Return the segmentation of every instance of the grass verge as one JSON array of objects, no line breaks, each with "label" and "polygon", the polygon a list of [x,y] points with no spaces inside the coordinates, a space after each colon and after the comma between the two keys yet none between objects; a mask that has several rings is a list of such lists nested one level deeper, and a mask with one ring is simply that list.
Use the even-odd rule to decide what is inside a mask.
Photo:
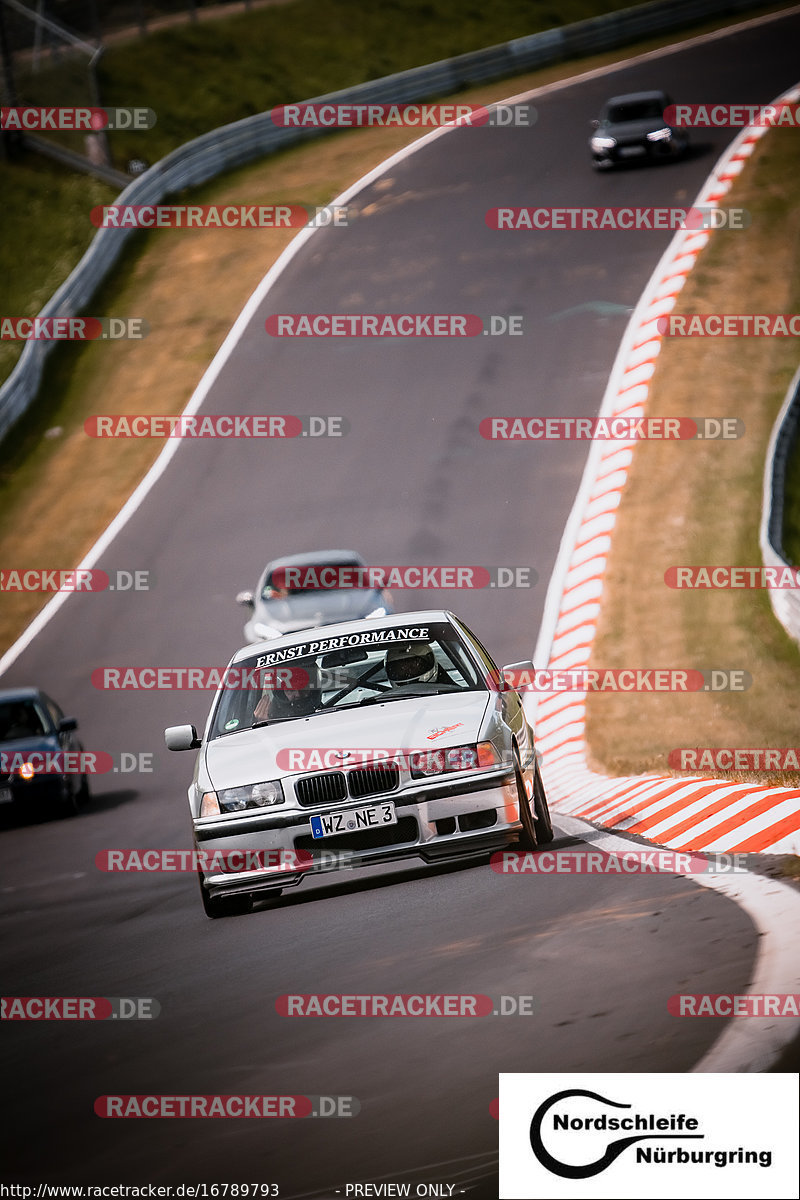
[{"label": "grass verge", "polygon": [[[167,230],[133,236],[113,276],[91,305],[93,315],[144,316],[152,327],[146,342],[130,342],[63,345],[50,355],[39,402],[6,440],[0,472],[0,562],[47,568],[68,568],[78,563],[118,511],[159,453],[162,443],[136,439],[108,442],[87,438],[82,428],[87,415],[101,413],[180,413],[246,300],[292,236],[283,231]],[[240,203],[261,195],[277,203],[284,200],[323,204],[418,134],[412,130],[367,129],[340,134],[293,148],[214,182],[191,196],[195,202]],[[484,104],[620,59],[617,51],[464,92],[461,98]],[[0,615],[0,651],[8,647],[46,602],[46,595],[13,592],[4,594]],[[628,47],[626,54],[640,53],[678,40],[676,34]],[[61,516],[56,530],[51,516],[56,510]]]},{"label": "grass verge", "polygon": [[[665,571],[672,565],[760,565],[759,528],[763,471],[769,435],[797,365],[797,340],[790,337],[664,338],[647,406],[649,416],[732,416],[744,420],[745,434],[737,441],[642,442],[636,449],[613,537],[593,661],[606,667],[657,666],[742,669],[752,675],[752,686],[741,692],[617,695],[591,694],[587,707],[587,736],[592,767],[614,775],[654,771],[667,775],[670,750],[697,747],[698,737],[712,747],[795,747],[800,726],[800,651],[774,618],[766,591],[673,590],[664,583]],[[675,313],[792,313],[800,311],[800,132],[772,130],[762,140],[725,202],[748,210],[753,220],[745,231],[717,231],[699,257],[678,298]],[[726,780],[799,786],[800,773],[734,772],[715,772]]]},{"label": "grass verge", "polygon": [[[177,27],[108,46],[99,67],[100,98],[105,105],[151,107],[158,116],[153,130],[109,134],[109,144],[114,163],[121,171],[132,158],[154,162],[201,133],[278,105],[337,90],[419,65],[629,6],[628,0],[497,0],[494,4],[466,6],[458,0],[398,0],[377,4],[372,0],[294,0],[284,5]],[[113,200],[113,189],[88,177],[71,175],[31,152],[9,163],[0,160],[0,193],[3,197],[3,236],[0,240],[0,312],[33,317],[75,266],[95,232],[86,215],[93,206]],[[31,64],[19,63],[16,82],[19,103],[77,105],[90,103],[85,57],[62,56],[59,65],[31,72]],[[0,342],[0,381],[8,377],[21,352],[21,343]],[[83,134],[60,133],[58,142],[84,154]],[[635,51],[633,47],[595,61],[607,61]],[[674,34],[647,44],[663,44],[680,36]],[[576,71],[575,65],[560,68],[564,75]],[[699,25],[695,32],[727,23]]]}]

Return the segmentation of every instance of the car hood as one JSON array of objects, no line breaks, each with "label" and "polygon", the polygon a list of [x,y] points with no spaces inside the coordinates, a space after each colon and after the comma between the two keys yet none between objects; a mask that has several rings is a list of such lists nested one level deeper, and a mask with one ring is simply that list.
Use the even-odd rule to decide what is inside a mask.
[{"label": "car hood", "polygon": [[291,631],[333,622],[357,619],[382,602],[380,593],[373,589],[332,589],[300,593],[287,599],[260,600],[257,604],[254,617],[255,621],[273,625]]},{"label": "car hood", "polygon": [[666,123],[661,117],[649,117],[640,120],[603,124],[596,132],[615,138],[620,141],[640,140],[645,138],[647,134],[666,127]]},{"label": "car hood", "polygon": [[409,698],[321,716],[294,720],[223,736],[210,742],[205,749],[205,766],[214,789],[241,786],[299,772],[289,772],[278,763],[278,751],[289,749],[322,750],[334,749],[430,750],[476,742],[492,695],[482,691],[435,695],[425,698]]}]

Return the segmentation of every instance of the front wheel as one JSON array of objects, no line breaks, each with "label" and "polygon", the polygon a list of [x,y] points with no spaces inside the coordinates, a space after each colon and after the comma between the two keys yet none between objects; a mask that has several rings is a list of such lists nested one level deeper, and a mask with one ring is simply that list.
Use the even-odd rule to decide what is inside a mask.
[{"label": "front wheel", "polygon": [[84,805],[88,803],[91,796],[88,778],[85,774],[82,775],[78,795],[79,804]]},{"label": "front wheel", "polygon": [[514,746],[514,769],[518,799],[519,815],[522,826],[518,839],[518,845],[522,851],[534,851],[538,846],[537,830],[529,799],[526,790],[520,763],[518,749]]},{"label": "front wheel", "polygon": [[248,893],[234,896],[216,897],[210,896],[203,880],[202,874],[198,871],[198,878],[204,911],[207,917],[215,919],[238,915],[244,915],[252,911],[252,896]]},{"label": "front wheel", "polygon": [[61,795],[56,807],[56,814],[63,818],[69,818],[78,815],[81,800],[81,794],[80,785],[76,787],[72,776],[66,776],[62,779],[61,788]]},{"label": "front wheel", "polygon": [[543,845],[553,841],[554,837],[554,832],[550,816],[546,795],[537,759],[534,776],[534,792],[535,828],[538,845]]}]

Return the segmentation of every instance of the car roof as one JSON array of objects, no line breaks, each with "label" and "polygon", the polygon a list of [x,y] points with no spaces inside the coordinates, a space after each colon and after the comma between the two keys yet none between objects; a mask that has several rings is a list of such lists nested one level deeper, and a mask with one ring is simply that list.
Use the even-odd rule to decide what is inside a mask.
[{"label": "car roof", "polygon": [[624,94],[612,97],[605,102],[605,107],[607,108],[614,105],[645,102],[651,100],[666,100],[667,94],[662,90],[651,90]]},{"label": "car roof", "polygon": [[42,695],[41,690],[31,686],[5,689],[0,689],[0,702],[11,702],[35,699]]},{"label": "car roof", "polygon": [[365,561],[361,555],[353,551],[344,549],[331,549],[297,554],[274,559],[268,563],[265,571],[269,572],[281,567],[292,566],[307,566],[343,563],[355,563],[359,565],[366,565]]},{"label": "car roof", "polygon": [[454,615],[448,610],[437,609],[398,613],[382,618],[365,618],[328,624],[320,627],[305,628],[280,638],[270,639],[242,647],[233,657],[232,662],[238,662],[268,650],[273,651],[289,646],[300,645],[313,641],[326,640],[340,636],[382,628],[393,628],[411,625],[441,623],[451,623]]}]

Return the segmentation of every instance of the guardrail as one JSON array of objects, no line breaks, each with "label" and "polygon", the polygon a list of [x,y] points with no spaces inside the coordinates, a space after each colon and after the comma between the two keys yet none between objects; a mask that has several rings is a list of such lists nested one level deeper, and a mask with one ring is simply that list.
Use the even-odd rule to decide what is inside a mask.
[{"label": "guardrail", "polygon": [[[620,46],[628,42],[721,15],[768,5],[766,0],[657,0],[649,3],[528,36],[317,97],[303,103],[419,102],[458,91],[464,87],[511,76],[551,63]],[[129,184],[116,199],[116,204],[155,204],[184,189],[199,186],[218,175],[298,141],[325,135],[324,130],[277,127],[267,111],[215,129],[177,148]],[[80,262],[39,314],[42,318],[79,316],[112,269],[133,229],[100,229]],[[33,402],[41,383],[45,358],[57,343],[45,340],[28,342],[8,379],[0,389],[0,442]]]},{"label": "guardrail", "polygon": [[[789,563],[784,554],[783,533],[785,482],[787,464],[800,436],[800,367],[790,385],[770,438],[765,468],[760,539],[762,558],[765,565],[779,568],[799,565]],[[769,588],[769,598],[776,617],[793,639],[800,644],[800,591],[789,588]]]}]

